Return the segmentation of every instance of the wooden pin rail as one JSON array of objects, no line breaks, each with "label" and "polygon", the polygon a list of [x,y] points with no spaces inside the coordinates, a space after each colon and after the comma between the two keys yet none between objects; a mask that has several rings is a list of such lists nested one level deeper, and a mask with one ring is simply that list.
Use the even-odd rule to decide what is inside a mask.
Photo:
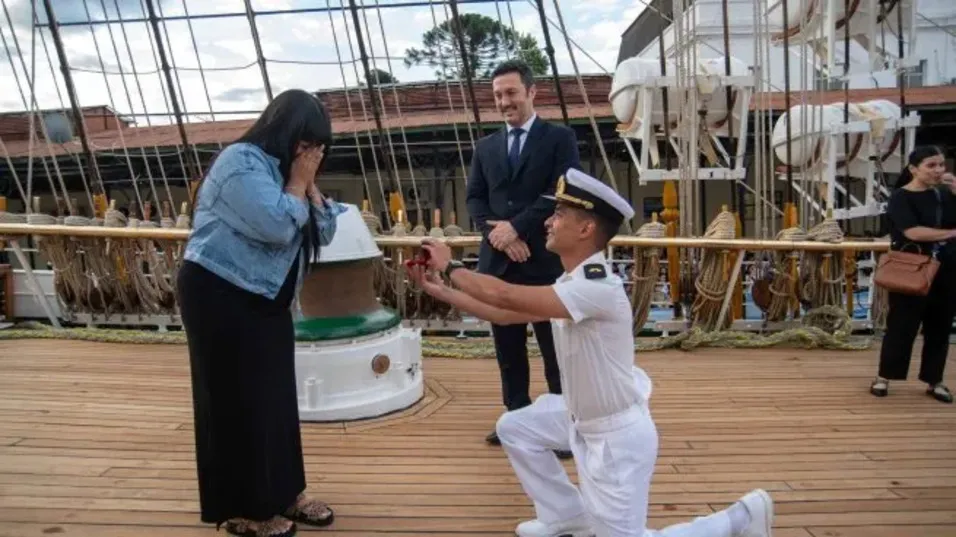
[{"label": "wooden pin rail", "polygon": [[[618,235],[610,242],[613,247],[666,247],[764,251],[862,251],[883,252],[889,249],[889,241],[853,241],[831,242],[763,240],[759,239],[737,239],[725,240],[688,237],[652,238]],[[170,228],[134,228],[85,226],[11,224],[0,224],[0,237],[35,236],[56,236],[95,237],[125,239],[186,240],[189,236],[189,230]],[[399,237],[380,235],[374,237],[379,247],[416,247],[421,244],[422,237],[407,236]],[[453,248],[479,247],[481,238],[476,236],[440,238]]]}]

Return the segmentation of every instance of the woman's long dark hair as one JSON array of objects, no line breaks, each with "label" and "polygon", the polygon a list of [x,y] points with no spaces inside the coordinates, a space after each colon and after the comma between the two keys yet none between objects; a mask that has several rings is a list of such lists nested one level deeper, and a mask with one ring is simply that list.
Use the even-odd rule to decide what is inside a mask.
[{"label": "woman's long dark hair", "polygon": [[[260,147],[263,151],[279,160],[279,166],[284,188],[290,180],[291,168],[301,141],[311,147],[325,145],[324,157],[318,171],[320,172],[328,158],[333,139],[331,119],[327,109],[317,97],[303,90],[293,89],[282,92],[273,99],[252,126],[232,143],[248,143]],[[316,226],[315,210],[309,202],[309,219],[303,230],[304,237],[301,253],[308,271],[314,256],[318,256],[320,247]],[[213,167],[211,162],[206,172]]]},{"label": "woman's long dark hair", "polygon": [[917,167],[926,159],[943,155],[943,151],[939,147],[930,145],[916,147],[908,156],[907,163],[903,168],[894,188],[901,188],[912,182],[913,175],[909,168],[910,166]]}]

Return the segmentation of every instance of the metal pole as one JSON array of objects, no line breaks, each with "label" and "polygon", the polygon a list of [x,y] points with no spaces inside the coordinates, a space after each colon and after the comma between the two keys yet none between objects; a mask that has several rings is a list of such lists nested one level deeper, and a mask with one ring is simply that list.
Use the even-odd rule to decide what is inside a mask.
[{"label": "metal pole", "polygon": [[263,55],[255,18],[256,14],[253,9],[251,4],[251,0],[244,0],[246,11],[246,15],[249,23],[255,49],[257,60],[263,80],[268,101],[272,101],[274,96],[272,90],[268,74],[266,63]]},{"label": "metal pole", "polygon": [[[384,148],[386,137],[383,126],[379,108],[379,104],[373,93],[373,85],[377,85],[377,77],[373,77],[370,69],[369,60],[365,45],[357,7],[354,0],[349,0],[349,8],[351,12],[355,30],[355,34],[366,79],[369,89],[369,98],[378,135],[378,149],[383,162],[387,164],[390,160],[387,155]],[[385,168],[389,178],[389,182],[397,192],[401,193],[401,186],[398,180],[393,174],[393,169],[386,165]],[[388,200],[385,200],[387,206]]]},{"label": "metal pole", "polygon": [[165,52],[165,48],[159,26],[159,22],[152,0],[145,0],[149,20],[156,38],[157,51],[166,80],[179,132],[183,143],[186,166],[185,174],[194,178],[198,179],[200,175],[198,162],[194,162],[192,153],[188,151],[189,143],[182,116],[168,60]]},{"label": "metal pole", "polygon": [[475,93],[468,52],[464,40],[464,30],[460,20],[460,15],[458,11],[458,0],[450,0],[450,6],[453,17],[453,31],[455,34],[458,46],[462,59],[462,64],[471,101],[472,110],[475,120],[477,134],[476,138],[482,137],[482,129],[479,110]]},{"label": "metal pole", "polygon": [[794,202],[793,168],[792,155],[792,126],[793,118],[790,113],[791,103],[790,69],[789,48],[790,31],[789,22],[788,1],[781,2],[783,23],[783,58],[784,80],[784,113],[788,114],[786,125],[786,157],[787,161],[786,172],[786,179],[787,185],[786,200],[789,205]]},{"label": "metal pole", "polygon": [[539,14],[543,35],[545,42],[545,50],[549,58],[552,70],[552,75],[563,118],[565,125],[570,126],[569,118],[561,84],[558,70],[554,54],[554,49],[551,42],[548,22],[545,13],[543,0],[536,0],[537,9]]},{"label": "metal pole", "polygon": [[74,123],[77,127],[82,148],[87,159],[88,172],[99,188],[99,193],[104,193],[102,181],[93,153],[90,148],[88,141],[85,122],[74,87],[67,56],[62,42],[58,23],[50,0],[44,0],[44,7],[47,14],[49,26],[57,55],[60,63],[61,72],[64,79],[74,118]]},{"label": "metal pole", "polygon": [[[728,85],[726,89],[727,122],[728,132],[728,168],[732,170],[735,166],[733,155],[736,153],[736,144],[733,144],[733,109],[732,88]],[[729,0],[722,0],[722,12],[724,56],[725,75],[729,77],[731,74],[731,65],[729,35]],[[731,210],[737,212],[737,195],[738,187],[736,179],[730,179],[730,186]],[[744,111],[744,113],[749,113],[749,111]]]}]

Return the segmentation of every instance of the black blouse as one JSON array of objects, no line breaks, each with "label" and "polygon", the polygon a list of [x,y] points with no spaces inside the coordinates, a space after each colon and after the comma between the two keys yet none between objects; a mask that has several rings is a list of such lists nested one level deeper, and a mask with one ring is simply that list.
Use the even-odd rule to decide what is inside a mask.
[{"label": "black blouse", "polygon": [[[888,214],[890,225],[890,234],[893,250],[905,250],[909,252],[917,253],[916,246],[922,254],[931,254],[935,242],[915,242],[903,236],[905,231],[914,227],[925,227],[939,229],[956,229],[956,196],[947,187],[916,192],[900,188],[893,191],[888,206]],[[956,241],[950,239],[945,245],[940,253],[940,259],[956,263]],[[938,215],[941,221],[937,221]]]}]

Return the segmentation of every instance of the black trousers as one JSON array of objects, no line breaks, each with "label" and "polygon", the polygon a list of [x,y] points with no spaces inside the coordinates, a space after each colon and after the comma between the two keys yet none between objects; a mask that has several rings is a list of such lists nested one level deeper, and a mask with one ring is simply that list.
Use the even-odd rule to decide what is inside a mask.
[{"label": "black trousers", "polygon": [[[503,403],[508,410],[515,410],[531,404],[530,391],[530,368],[527,345],[527,323],[513,325],[492,325],[492,332],[501,379]],[[549,392],[555,394],[561,394],[561,382],[550,322],[531,323],[543,359],[545,376]],[[509,270],[502,276],[503,280],[522,285],[550,285],[554,282],[530,282],[516,275],[514,270]]]},{"label": "black trousers", "polygon": [[263,521],[283,513],[306,487],[295,377],[295,332],[289,305],[295,280],[291,277],[276,300],[246,292],[194,263],[184,262],[177,280],[183,322],[187,333],[193,395],[195,447],[201,521],[216,524],[234,517]]},{"label": "black trousers", "polygon": [[949,345],[950,332],[956,311],[956,262],[941,265],[928,296],[922,297],[889,292],[889,309],[886,331],[881,348],[879,376],[891,380],[906,380],[909,370],[914,341],[922,325],[923,342],[919,380],[933,386],[942,381]]}]

